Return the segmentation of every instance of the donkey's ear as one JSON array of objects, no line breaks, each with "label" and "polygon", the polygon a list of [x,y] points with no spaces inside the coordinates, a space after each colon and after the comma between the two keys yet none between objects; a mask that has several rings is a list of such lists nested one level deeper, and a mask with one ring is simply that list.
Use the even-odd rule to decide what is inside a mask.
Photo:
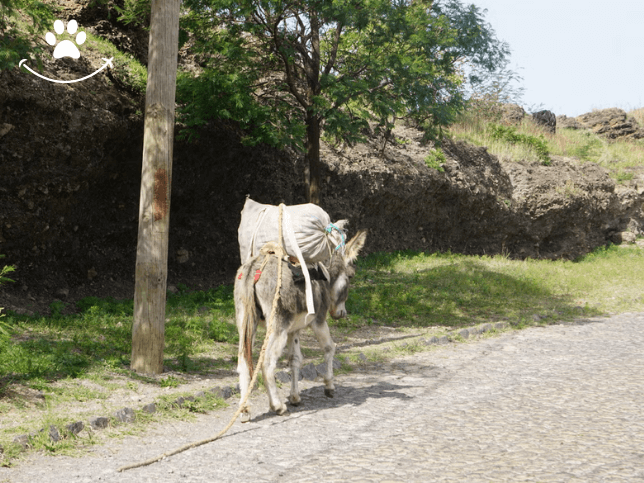
[{"label": "donkey's ear", "polygon": [[350,262],[354,262],[356,259],[361,249],[363,248],[366,241],[367,230],[361,230],[346,244],[345,251],[345,259]]},{"label": "donkey's ear", "polygon": [[335,223],[335,224],[338,228],[342,230],[346,230],[346,228],[349,224],[349,220],[344,219],[336,222]]}]

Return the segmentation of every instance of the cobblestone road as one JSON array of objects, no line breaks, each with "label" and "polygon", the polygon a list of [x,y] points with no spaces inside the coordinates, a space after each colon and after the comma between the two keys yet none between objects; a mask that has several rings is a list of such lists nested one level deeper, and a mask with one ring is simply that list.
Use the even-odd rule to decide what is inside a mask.
[{"label": "cobblestone road", "polygon": [[323,397],[323,383],[309,383],[303,393],[303,404],[286,417],[269,415],[264,395],[254,402],[256,421],[245,425],[237,423],[225,438],[147,467],[116,474],[117,467],[161,454],[187,442],[208,437],[224,426],[233,408],[200,419],[194,423],[172,423],[151,431],[145,438],[131,437],[98,449],[94,455],[82,458],[36,456],[18,467],[0,470],[0,481],[23,482],[247,482],[282,481],[325,482],[529,481],[542,482],[644,481],[644,314],[625,314],[578,325],[560,325],[516,331],[476,341],[445,346],[388,363],[378,370],[339,376],[335,400]]}]

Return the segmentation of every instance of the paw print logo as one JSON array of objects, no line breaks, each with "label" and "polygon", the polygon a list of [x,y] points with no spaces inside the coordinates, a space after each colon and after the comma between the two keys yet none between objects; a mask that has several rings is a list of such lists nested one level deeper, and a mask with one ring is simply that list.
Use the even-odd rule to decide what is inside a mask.
[{"label": "paw print logo", "polygon": [[[57,38],[53,33],[47,32],[45,39],[49,45],[53,46],[56,45],[54,50],[53,57],[57,59],[65,57],[70,57],[76,59],[80,58],[80,53],[76,45],[76,44],[80,45],[84,43],[86,39],[86,33],[82,31],[75,36],[75,43],[70,40],[64,40],[57,44]],[[67,26],[67,31],[70,35],[74,35],[78,31],[78,25],[76,20],[71,20]],[[58,35],[62,35],[65,30],[65,26],[61,20],[56,20],[54,24],[54,30]]]}]

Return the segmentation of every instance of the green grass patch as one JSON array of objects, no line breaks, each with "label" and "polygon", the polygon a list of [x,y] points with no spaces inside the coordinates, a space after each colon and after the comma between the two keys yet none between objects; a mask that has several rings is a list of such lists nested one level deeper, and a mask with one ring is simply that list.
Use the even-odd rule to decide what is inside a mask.
[{"label": "green grass patch", "polygon": [[374,254],[359,260],[359,267],[347,304],[349,315],[348,319],[332,323],[341,327],[356,327],[374,323],[407,327],[463,327],[496,320],[506,320],[518,325],[531,323],[535,314],[554,320],[565,320],[580,316],[591,316],[623,311],[644,309],[643,289],[644,283],[639,275],[644,268],[644,255],[641,250],[610,247],[600,249],[577,261],[514,260],[501,256],[470,256],[448,253],[426,254],[412,251]]}]

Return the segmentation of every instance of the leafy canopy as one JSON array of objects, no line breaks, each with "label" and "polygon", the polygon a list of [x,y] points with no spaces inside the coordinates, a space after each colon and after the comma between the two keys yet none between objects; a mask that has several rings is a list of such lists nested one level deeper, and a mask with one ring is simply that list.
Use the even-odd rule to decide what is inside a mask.
[{"label": "leafy canopy", "polygon": [[45,29],[53,27],[54,15],[54,7],[37,0],[0,0],[0,70],[10,69],[18,65],[21,59],[26,58],[38,57],[44,50],[35,43],[35,35],[42,33]]},{"label": "leafy canopy", "polygon": [[[361,138],[361,129],[370,121],[389,129],[396,118],[410,118],[431,128],[446,126],[463,106],[464,64],[476,66],[475,72],[492,71],[503,65],[508,53],[507,46],[496,39],[490,26],[484,23],[480,10],[473,5],[463,6],[459,1],[396,0],[185,0],[182,28],[191,34],[205,72],[183,86],[198,93],[199,102],[186,105],[183,118],[189,127],[205,123],[211,114],[234,118],[243,113],[261,120],[265,130],[253,135],[267,136],[272,129],[274,141],[297,144],[301,131],[297,125],[314,115],[328,136],[351,142]],[[478,82],[472,74],[470,81]]]}]

